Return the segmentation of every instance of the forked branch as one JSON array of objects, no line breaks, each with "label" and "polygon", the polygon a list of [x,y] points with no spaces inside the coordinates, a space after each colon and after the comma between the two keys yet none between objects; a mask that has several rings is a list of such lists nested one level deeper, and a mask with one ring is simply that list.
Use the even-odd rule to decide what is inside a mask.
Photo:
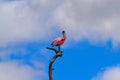
[{"label": "forked branch", "polygon": [[52,74],[52,70],[54,70],[52,66],[52,65],[58,57],[62,57],[62,51],[58,49],[57,51],[55,48],[50,48],[48,47],[46,48],[55,52],[55,54],[51,60],[49,64],[49,80],[53,80]]}]

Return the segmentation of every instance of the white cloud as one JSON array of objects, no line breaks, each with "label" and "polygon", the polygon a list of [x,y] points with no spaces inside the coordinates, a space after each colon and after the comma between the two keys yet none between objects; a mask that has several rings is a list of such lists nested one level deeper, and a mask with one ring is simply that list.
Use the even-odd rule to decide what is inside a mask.
[{"label": "white cloud", "polygon": [[22,65],[18,64],[18,61],[17,63],[13,61],[14,62],[10,61],[12,62],[0,62],[0,80],[42,80],[45,75],[45,73],[41,70],[37,70],[33,69],[29,66],[25,65]]},{"label": "white cloud", "polygon": [[109,68],[104,71],[105,72],[99,73],[99,75],[93,79],[94,80],[120,80],[120,66],[116,66],[116,67]]},{"label": "white cloud", "polygon": [[60,1],[52,0],[53,1],[45,0],[14,0],[7,2],[8,1],[3,2],[5,1],[0,2],[0,40],[0,46],[6,45],[14,43],[18,43],[28,41],[26,42],[43,40],[47,37],[51,38],[50,35],[61,29],[65,29],[67,32],[69,39],[76,40],[78,41],[82,39],[87,38],[92,42],[97,41],[103,41],[112,40],[114,44],[120,42],[119,31],[120,25],[119,21],[120,17],[119,18],[120,10],[120,4],[119,6],[120,1],[118,0],[70,0],[58,0]]},{"label": "white cloud", "polygon": [[40,59],[37,58],[36,60],[36,56],[40,56],[41,55],[40,52],[38,53],[35,52],[34,54],[32,53],[28,50],[26,48],[20,47],[16,48],[18,47],[13,47],[9,48],[6,48],[2,50],[0,50],[0,72],[1,70],[0,75],[0,80],[43,80],[49,77],[46,75],[45,68],[46,68],[44,62],[43,64],[43,60],[42,62],[40,57]]},{"label": "white cloud", "polygon": [[[47,35],[48,37],[50,32],[49,32],[51,28],[52,22],[47,18],[52,18],[50,17],[49,17],[51,12],[49,11],[48,13],[49,7],[44,7],[44,5],[41,6],[40,2],[42,1],[36,0],[24,0],[20,1],[14,1],[4,2],[0,2],[0,18],[1,16],[0,21],[0,46],[6,45],[19,42],[23,42],[28,41],[28,42],[33,41],[37,41],[43,39],[44,39]],[[44,1],[43,3],[45,3]],[[49,33],[47,33],[48,31]]]},{"label": "white cloud", "polygon": [[119,3],[120,1],[118,0],[85,0],[65,0],[63,4],[57,9],[56,10],[54,15],[55,19],[59,24],[63,26],[62,28],[68,31],[70,35],[71,38],[75,40],[79,40],[84,38],[88,38],[89,40],[93,42],[96,41],[106,41],[111,39],[114,43],[120,42],[120,36],[119,38],[120,31],[119,33],[120,26],[119,28],[120,24],[119,22],[120,16],[119,18],[120,11],[120,7]]},{"label": "white cloud", "polygon": [[0,51],[0,59],[3,60],[10,60],[10,56],[13,55],[15,55],[21,57],[21,58],[25,56],[26,55],[30,55],[30,51],[24,48],[20,48],[19,46],[19,48],[15,47],[10,47],[12,48],[8,48],[2,49]]}]

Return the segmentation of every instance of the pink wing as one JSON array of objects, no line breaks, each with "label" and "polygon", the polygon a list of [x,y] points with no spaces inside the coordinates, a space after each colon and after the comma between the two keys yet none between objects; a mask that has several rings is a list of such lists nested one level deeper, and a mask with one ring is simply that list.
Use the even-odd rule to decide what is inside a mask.
[{"label": "pink wing", "polygon": [[65,41],[66,40],[62,37],[59,37],[55,39],[51,44],[53,46],[58,46],[62,45]]}]

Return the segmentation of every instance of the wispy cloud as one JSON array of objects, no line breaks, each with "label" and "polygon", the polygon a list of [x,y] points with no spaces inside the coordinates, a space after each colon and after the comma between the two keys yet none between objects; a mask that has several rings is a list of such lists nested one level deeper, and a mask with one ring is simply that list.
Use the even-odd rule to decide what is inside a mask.
[{"label": "wispy cloud", "polygon": [[[1,69],[0,78],[2,80],[9,80],[7,79],[12,80],[44,80],[44,78],[47,79],[45,78],[49,78],[48,77],[45,71],[46,70],[45,63],[43,60],[42,62],[43,58],[39,56],[43,55],[41,54],[39,48],[36,47],[34,48],[33,49],[34,45],[31,46],[33,46],[31,51],[30,47],[30,45],[28,49],[28,46],[23,46],[23,45],[21,46],[13,46],[5,48],[0,49],[0,71]],[[17,79],[18,78],[20,79]]]},{"label": "wispy cloud", "polygon": [[72,39],[79,40],[84,38],[88,38],[88,40],[93,41],[91,42],[98,41],[103,41],[112,40],[114,44],[115,43],[120,42],[119,31],[120,25],[119,21],[120,17],[119,18],[120,9],[119,0],[96,0],[65,0],[63,4],[57,9],[56,10],[54,14],[55,19],[59,24],[63,26],[62,28],[68,31],[70,35],[71,34],[72,34],[71,37]]},{"label": "wispy cloud", "polygon": [[57,31],[53,32],[53,29],[56,28],[56,30],[63,29],[65,29],[68,33],[68,37],[78,41],[85,38],[88,38],[91,42],[96,41],[103,41],[112,40],[114,44],[115,43],[119,43],[120,42],[119,31],[119,25],[120,27],[119,18],[120,9],[118,4],[120,1],[118,0],[92,0],[87,1],[81,0],[70,0],[58,1],[52,0],[54,1],[44,0],[12,0],[14,1],[4,2],[4,1],[0,3],[0,29],[0,44],[2,45],[15,43],[19,42],[32,41],[37,41],[41,40],[46,39],[46,36],[49,36],[56,32]]},{"label": "wispy cloud", "polygon": [[21,65],[17,62],[15,61],[11,61],[9,62],[0,62],[0,72],[1,70],[0,75],[0,80],[42,80],[45,75],[44,71],[40,70],[36,70],[30,67],[30,66],[25,65]]},{"label": "wispy cloud", "polygon": [[20,42],[24,42],[29,41],[27,42],[34,41],[38,41],[44,39],[47,35],[48,37],[51,29],[52,29],[52,25],[54,28],[54,24],[51,20],[51,15],[53,7],[48,1],[36,0],[15,0],[17,1],[1,2],[0,3],[0,34],[0,46],[16,43]]},{"label": "wispy cloud", "polygon": [[104,72],[97,74],[99,75],[92,80],[120,80],[120,66],[116,66],[116,67],[107,68]]}]

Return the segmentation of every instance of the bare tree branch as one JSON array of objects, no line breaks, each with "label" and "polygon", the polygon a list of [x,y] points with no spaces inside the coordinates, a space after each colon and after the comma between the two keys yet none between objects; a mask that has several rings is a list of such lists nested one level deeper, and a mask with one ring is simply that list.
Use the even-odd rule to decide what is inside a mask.
[{"label": "bare tree branch", "polygon": [[52,70],[54,70],[52,67],[52,65],[58,57],[62,57],[62,51],[60,49],[56,50],[55,48],[48,48],[47,46],[47,49],[54,51],[56,53],[51,60],[49,64],[49,80],[53,80],[52,75]]},{"label": "bare tree branch", "polygon": [[53,50],[56,54],[57,52],[58,51],[54,48],[45,47],[48,49]]}]

